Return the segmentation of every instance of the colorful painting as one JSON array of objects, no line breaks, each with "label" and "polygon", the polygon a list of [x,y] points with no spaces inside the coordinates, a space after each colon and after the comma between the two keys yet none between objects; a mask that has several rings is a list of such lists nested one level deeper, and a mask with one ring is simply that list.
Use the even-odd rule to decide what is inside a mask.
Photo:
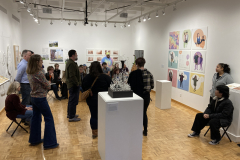
[{"label": "colorful painting", "polygon": [[178,51],[169,51],[168,58],[168,66],[169,68],[173,68],[177,69],[178,67]]},{"label": "colorful painting", "polygon": [[179,70],[178,72],[177,79],[177,88],[187,91],[189,91],[189,79],[190,73],[186,71]]},{"label": "colorful painting", "polygon": [[178,58],[178,69],[190,71],[190,62],[191,58],[190,60],[191,55],[191,51],[179,51]]},{"label": "colorful painting", "polygon": [[177,70],[173,69],[170,69],[169,67],[168,72],[168,80],[172,82],[172,86],[175,87],[177,87]]},{"label": "colorful painting", "polygon": [[194,72],[205,73],[206,56],[206,51],[192,51],[191,58],[191,71]]},{"label": "colorful painting", "polygon": [[49,47],[58,47],[58,41],[49,41]]},{"label": "colorful painting", "polygon": [[189,88],[190,86],[189,90],[190,92],[198,95],[203,96],[204,90],[204,75],[195,73],[191,73],[190,76],[190,83]]},{"label": "colorful painting", "polygon": [[182,50],[191,50],[192,38],[192,31],[189,29],[187,29],[180,32],[181,37],[180,38],[180,43],[179,43],[181,51]]},{"label": "colorful painting", "polygon": [[63,49],[50,49],[50,62],[55,62],[62,63],[60,62],[64,63],[63,60]]},{"label": "colorful painting", "polygon": [[175,32],[170,32],[169,35],[169,49],[179,49],[179,36],[180,32],[178,31],[173,31]]},{"label": "colorful painting", "polygon": [[205,50],[207,49],[207,36],[208,28],[206,27],[199,29],[194,29],[193,32],[192,45],[192,49]]}]

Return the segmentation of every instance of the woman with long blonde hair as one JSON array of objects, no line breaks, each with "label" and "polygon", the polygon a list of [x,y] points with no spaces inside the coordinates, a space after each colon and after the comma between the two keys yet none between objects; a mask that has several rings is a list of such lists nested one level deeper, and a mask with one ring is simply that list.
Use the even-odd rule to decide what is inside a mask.
[{"label": "woman with long blonde hair", "polygon": [[16,118],[20,118],[25,120],[25,125],[30,125],[31,120],[33,113],[32,108],[30,107],[26,107],[26,106],[21,104],[19,96],[19,92],[21,88],[19,82],[15,81],[16,82],[11,83],[8,89],[7,93],[7,97],[5,101],[5,108],[7,117],[11,120],[16,121]]},{"label": "woman with long blonde hair", "polygon": [[[31,100],[33,107],[33,111],[32,124],[30,129],[30,133],[29,142],[32,145],[36,145],[42,142],[43,142],[44,149],[50,149],[58,147],[59,145],[57,142],[54,122],[51,110],[49,106],[46,98],[48,91],[51,87],[51,86],[50,82],[46,79],[44,74],[41,69],[43,61],[40,55],[35,54],[34,53],[29,60],[27,70],[28,77],[31,88],[32,89],[31,94]],[[42,115],[44,116],[45,126],[44,136],[44,140],[41,139],[41,129]]]}]

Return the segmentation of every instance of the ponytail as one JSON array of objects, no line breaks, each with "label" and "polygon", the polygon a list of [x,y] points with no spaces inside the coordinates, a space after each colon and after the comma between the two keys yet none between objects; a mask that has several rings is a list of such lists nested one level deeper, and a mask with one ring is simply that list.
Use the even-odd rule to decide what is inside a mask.
[{"label": "ponytail", "polygon": [[229,65],[228,64],[220,63],[219,64],[223,69],[224,72],[230,74],[230,70],[231,72]]}]

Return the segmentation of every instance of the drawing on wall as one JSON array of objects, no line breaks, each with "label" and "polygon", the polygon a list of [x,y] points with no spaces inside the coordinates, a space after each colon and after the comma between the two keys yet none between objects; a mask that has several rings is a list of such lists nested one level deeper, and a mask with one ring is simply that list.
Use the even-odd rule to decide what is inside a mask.
[{"label": "drawing on wall", "polygon": [[50,62],[56,62],[61,63],[62,62],[63,64],[63,49],[50,49]]},{"label": "drawing on wall", "polygon": [[179,31],[173,31],[175,32],[170,32],[169,35],[169,49],[179,49]]},{"label": "drawing on wall", "polygon": [[90,63],[94,61],[94,56],[88,56],[86,57],[87,61],[86,59],[87,63]]},{"label": "drawing on wall", "polygon": [[204,88],[204,75],[195,73],[191,73],[190,76],[190,83],[189,87],[190,86],[189,90],[190,92],[198,95],[203,96]]},{"label": "drawing on wall", "polygon": [[96,51],[96,55],[103,55],[103,50],[97,49]]},{"label": "drawing on wall", "polygon": [[191,45],[192,41],[191,42],[192,38],[192,31],[189,29],[187,29],[180,32],[181,38],[180,36],[180,41],[179,46],[180,44],[180,49],[184,50],[185,49],[191,50],[189,49],[191,49]]},{"label": "drawing on wall", "polygon": [[186,71],[179,70],[178,72],[177,79],[177,88],[187,91],[189,91],[189,79],[190,73]]},{"label": "drawing on wall", "polygon": [[106,56],[106,53],[109,53],[111,56],[112,53],[110,49],[105,49],[104,52]]},{"label": "drawing on wall", "polygon": [[58,41],[49,41],[49,47],[58,47]]},{"label": "drawing on wall", "polygon": [[206,51],[192,51],[191,58],[191,71],[194,72],[205,73],[205,69],[206,57]]},{"label": "drawing on wall", "polygon": [[96,61],[101,62],[102,58],[104,57],[102,56],[96,56]]},{"label": "drawing on wall", "polygon": [[95,55],[95,50],[93,49],[88,49],[86,50],[87,56],[90,56]]},{"label": "drawing on wall", "polygon": [[194,29],[193,32],[193,37],[192,41],[193,43],[192,45],[192,49],[207,49],[207,33],[208,31],[207,27],[203,27],[205,28],[198,29]]},{"label": "drawing on wall", "polygon": [[114,50],[112,51],[113,55],[114,56],[118,56],[119,55],[119,51],[118,50]]},{"label": "drawing on wall", "polygon": [[14,55],[15,69],[17,69],[17,67],[20,62],[21,57],[21,53],[19,51],[19,46],[15,45],[13,47]]},{"label": "drawing on wall", "polygon": [[42,60],[49,60],[48,48],[42,48],[42,55],[41,53]]},{"label": "drawing on wall", "polygon": [[178,69],[190,71],[190,62],[191,52],[189,51],[179,51],[178,58]]},{"label": "drawing on wall", "polygon": [[178,51],[169,51],[168,58],[168,67],[171,68],[176,68],[177,70],[178,66]]},{"label": "drawing on wall", "polygon": [[115,56],[114,56],[112,58],[114,62],[119,62],[119,57]]},{"label": "drawing on wall", "polygon": [[168,72],[168,80],[172,82],[172,86],[175,87],[177,87],[177,70],[173,69],[170,69],[169,67]]}]

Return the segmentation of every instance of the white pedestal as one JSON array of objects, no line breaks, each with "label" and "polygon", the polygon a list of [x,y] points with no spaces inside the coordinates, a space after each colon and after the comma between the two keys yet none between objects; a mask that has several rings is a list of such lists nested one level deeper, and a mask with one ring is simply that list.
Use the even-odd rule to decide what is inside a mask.
[{"label": "white pedestal", "polygon": [[156,83],[156,96],[155,100],[156,98],[155,106],[160,109],[170,109],[171,107],[171,97],[172,87],[172,83],[171,81],[163,80],[157,80]]},{"label": "white pedestal", "polygon": [[114,99],[109,96],[107,92],[100,92],[98,95],[98,149],[102,160],[142,160],[142,142],[143,120],[143,99],[135,94],[130,98],[114,98]]},{"label": "white pedestal", "polygon": [[[232,102],[234,107],[233,118],[233,119],[232,123],[227,132],[228,132],[228,134],[232,141],[236,142],[240,142],[240,93],[238,92],[236,92],[232,90],[230,90],[230,98],[229,98]],[[221,128],[221,133],[222,135],[223,131]]]}]

